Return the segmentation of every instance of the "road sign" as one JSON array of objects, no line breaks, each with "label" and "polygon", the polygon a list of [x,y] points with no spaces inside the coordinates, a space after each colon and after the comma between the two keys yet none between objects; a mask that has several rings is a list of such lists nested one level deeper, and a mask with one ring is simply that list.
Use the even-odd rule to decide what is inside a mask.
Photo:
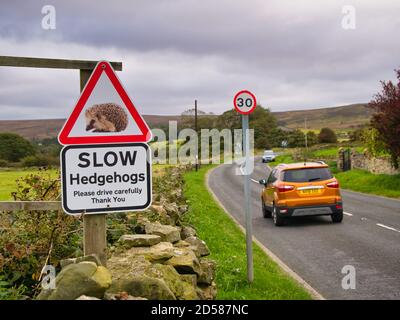
[{"label": "road sign", "polygon": [[245,159],[243,172],[244,174],[244,195],[245,201],[244,205],[246,221],[246,243],[247,265],[247,277],[250,284],[254,279],[253,263],[252,242],[252,214],[250,202],[250,149],[249,126],[249,114],[254,111],[256,104],[256,99],[254,94],[247,90],[242,90],[235,95],[234,100],[234,106],[238,112],[242,114],[243,147]]},{"label": "road sign", "polygon": [[69,118],[67,120],[59,135],[59,142],[64,145],[114,143],[147,142],[151,140],[151,132],[148,126],[135,107],[122,85],[111,65],[105,61],[101,61],[96,66],[83,90],[79,99]]},{"label": "road sign", "polygon": [[247,90],[242,90],[237,93],[234,98],[234,106],[238,112],[244,115],[245,115],[249,114],[253,112],[256,106],[256,98],[254,94]]},{"label": "road sign", "polygon": [[70,214],[96,213],[142,210],[147,208],[151,202],[152,191],[151,184],[151,151],[146,143],[132,143],[130,144],[116,144],[65,146],[61,152],[62,198],[62,204],[65,211]]}]

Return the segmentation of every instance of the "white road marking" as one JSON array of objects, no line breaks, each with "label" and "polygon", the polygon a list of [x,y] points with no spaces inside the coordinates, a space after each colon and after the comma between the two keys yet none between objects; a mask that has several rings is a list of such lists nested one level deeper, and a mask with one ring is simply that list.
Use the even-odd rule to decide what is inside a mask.
[{"label": "white road marking", "polygon": [[255,183],[259,184],[259,181],[255,180],[256,179],[251,178],[251,181]]},{"label": "white road marking", "polygon": [[342,213],[348,216],[353,216],[353,214],[346,212],[344,212]]},{"label": "white road marking", "polygon": [[384,225],[384,224],[377,223],[376,225],[389,230],[393,231],[398,232],[400,233],[400,231],[392,227]]}]

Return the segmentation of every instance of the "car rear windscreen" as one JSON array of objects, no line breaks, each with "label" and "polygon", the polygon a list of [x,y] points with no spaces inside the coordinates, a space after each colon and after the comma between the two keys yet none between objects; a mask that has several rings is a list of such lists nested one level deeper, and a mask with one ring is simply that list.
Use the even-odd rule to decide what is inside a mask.
[{"label": "car rear windscreen", "polygon": [[301,168],[303,169],[298,169],[288,170],[284,171],[283,181],[290,182],[309,182],[323,180],[327,180],[332,178],[332,174],[330,172],[328,168]]}]

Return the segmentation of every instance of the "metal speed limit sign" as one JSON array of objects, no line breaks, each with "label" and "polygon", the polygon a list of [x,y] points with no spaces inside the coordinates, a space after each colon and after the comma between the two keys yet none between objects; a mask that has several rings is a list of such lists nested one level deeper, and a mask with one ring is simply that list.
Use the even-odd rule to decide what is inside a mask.
[{"label": "metal speed limit sign", "polygon": [[249,114],[254,111],[254,110],[256,106],[256,99],[254,94],[247,90],[242,90],[237,93],[234,98],[234,106],[238,112],[245,115]]},{"label": "metal speed limit sign", "polygon": [[247,90],[241,90],[234,97],[234,101],[233,101],[235,109],[241,114],[242,122],[243,141],[244,163],[244,200],[245,198],[244,208],[246,220],[246,245],[247,267],[247,278],[250,283],[254,281],[252,240],[252,213],[250,200],[251,196],[250,179],[250,145],[249,114],[255,110],[256,106],[256,98],[254,94]]}]

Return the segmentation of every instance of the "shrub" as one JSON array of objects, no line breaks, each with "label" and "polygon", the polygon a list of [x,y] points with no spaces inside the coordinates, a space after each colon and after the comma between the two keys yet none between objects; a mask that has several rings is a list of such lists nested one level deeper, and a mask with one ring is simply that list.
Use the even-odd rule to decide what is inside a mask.
[{"label": "shrub", "polygon": [[335,143],[337,142],[337,138],[336,134],[332,129],[328,128],[322,128],[318,136],[318,139],[320,143]]},{"label": "shrub", "polygon": [[362,141],[362,137],[364,130],[368,130],[366,128],[362,127],[360,127],[353,131],[348,132],[348,134],[350,142],[355,142]]},{"label": "shrub", "polygon": [[21,162],[21,166],[24,167],[41,167],[54,166],[58,166],[59,164],[59,159],[60,158],[49,155],[36,155],[32,156],[28,156],[22,159]]},{"label": "shrub", "polygon": [[8,161],[4,160],[5,159],[0,159],[0,167],[7,167],[9,165]]},{"label": "shrub", "polygon": [[[25,296],[23,294],[26,288],[22,285],[18,287],[13,286],[7,281],[3,280],[3,277],[0,277],[0,300],[14,300],[21,299]],[[1,256],[0,258],[0,268],[1,266]]]},{"label": "shrub", "polygon": [[295,130],[288,132],[288,137],[287,142],[288,140],[288,146],[293,148],[294,147],[304,147],[305,145],[305,137],[302,131],[297,129],[298,130]]},{"label": "shrub", "polygon": [[307,137],[307,142],[308,146],[312,146],[318,143],[318,138],[314,131],[309,131],[306,133]]},{"label": "shrub", "polygon": [[27,140],[21,136],[17,134],[11,133],[0,133],[0,158],[9,161],[13,162],[17,162],[24,157],[35,154],[35,150],[32,144]]},{"label": "shrub", "polygon": [[[81,254],[81,221],[60,211],[28,211],[6,212],[2,211],[0,215],[0,260],[1,266],[0,277],[7,283],[7,287],[24,288],[24,293],[31,297],[37,293],[40,282],[41,271],[44,266],[50,264],[54,266],[58,265],[59,260],[71,256],[77,256]],[[37,173],[28,175],[17,180],[17,188],[13,195],[14,199],[19,201],[48,200],[55,200],[60,198],[60,184],[59,177],[55,178],[46,170],[41,170]]]},{"label": "shrub", "polygon": [[388,155],[388,153],[384,142],[380,139],[380,135],[378,131],[374,128],[368,128],[363,130],[361,137],[362,142],[364,143],[367,149],[372,156],[376,157],[386,155]]}]

